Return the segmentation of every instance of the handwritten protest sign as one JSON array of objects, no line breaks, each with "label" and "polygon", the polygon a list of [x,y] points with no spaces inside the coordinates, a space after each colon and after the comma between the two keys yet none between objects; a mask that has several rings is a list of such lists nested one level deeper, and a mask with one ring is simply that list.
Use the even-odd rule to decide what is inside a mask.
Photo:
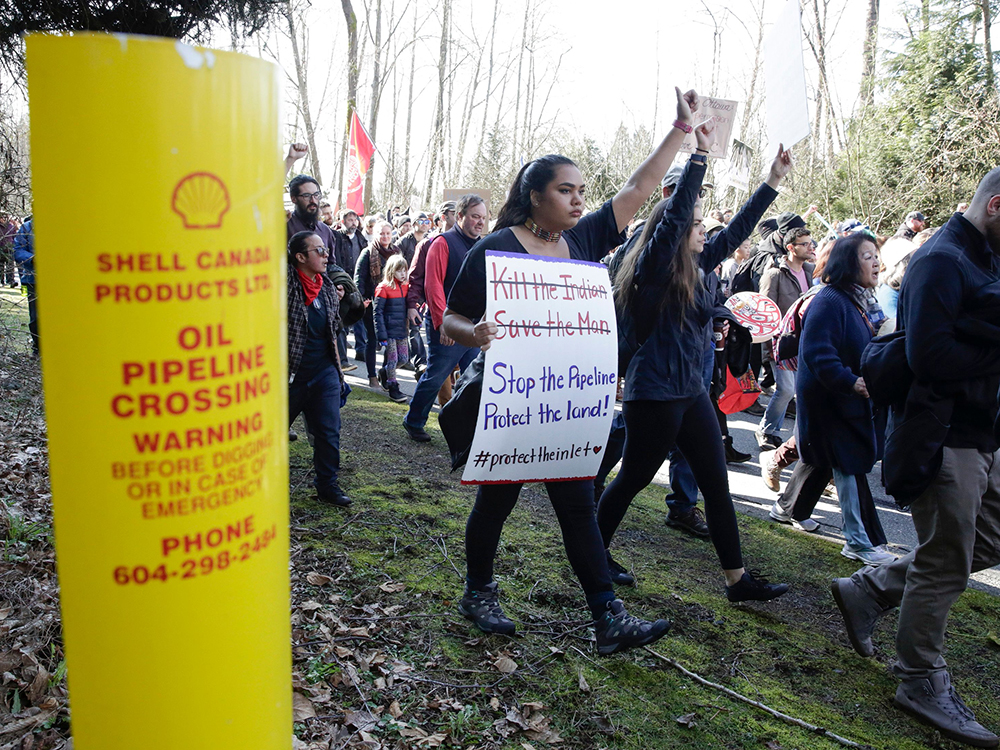
[{"label": "handwritten protest sign", "polygon": [[766,93],[766,121],[768,144],[765,156],[770,160],[776,153],[780,142],[787,150],[810,134],[810,128],[802,42],[801,15],[798,0],[787,0],[765,42],[764,57],[764,66]]},{"label": "handwritten protest sign", "polygon": [[[721,99],[702,95],[699,99],[699,107],[695,117],[695,124],[699,123],[711,116],[714,120],[716,129],[715,134],[715,139],[708,156],[718,158],[725,158],[727,154],[738,106],[738,101]],[[683,141],[679,151],[685,153],[693,153],[696,146],[696,136],[692,133],[687,135]]]},{"label": "handwritten protest sign", "polygon": [[617,380],[617,333],[614,306],[607,270],[601,264],[487,250],[487,320],[495,321],[500,331],[486,355],[483,389],[476,432],[462,482],[472,484],[592,478],[600,467],[614,409]]}]

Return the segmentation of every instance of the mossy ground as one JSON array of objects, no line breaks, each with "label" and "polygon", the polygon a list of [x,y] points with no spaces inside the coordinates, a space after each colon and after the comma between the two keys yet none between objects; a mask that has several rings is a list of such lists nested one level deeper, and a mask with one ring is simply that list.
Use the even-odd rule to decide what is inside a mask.
[{"label": "mossy ground", "polygon": [[[454,610],[464,575],[464,526],[475,492],[450,473],[443,440],[433,416],[427,427],[435,442],[425,446],[407,441],[399,423],[406,409],[377,394],[356,390],[344,412],[342,485],[355,501],[347,512],[317,503],[310,487],[311,451],[304,439],[292,444],[293,605],[312,600],[350,626],[369,625],[366,638],[316,637],[324,618],[296,611],[296,671],[311,692],[330,682],[333,694],[297,729],[305,740],[354,735],[366,723],[366,738],[390,746],[401,730],[390,714],[432,736],[424,745],[522,747],[522,742],[543,744],[546,734],[509,731],[508,711],[536,701],[566,746],[585,748],[832,748],[838,745],[697,684],[642,650],[600,659],[593,649],[583,597],[563,551],[558,527],[542,487],[526,486],[505,528],[496,568],[506,612],[520,624],[516,637],[484,636]],[[792,585],[790,593],[772,603],[732,607],[725,598],[718,563],[711,545],[665,528],[661,493],[652,487],[636,499],[615,542],[616,558],[637,572],[637,586],[618,590],[631,613],[674,620],[672,631],[653,648],[699,674],[776,709],[866,745],[881,748],[957,747],[892,707],[895,682],[888,669],[893,653],[895,615],[886,616],[877,633],[878,656],[863,660],[851,650],[829,591],[829,580],[855,570],[828,542],[741,515],[739,521],[746,563]],[[947,654],[957,686],[985,725],[1000,728],[1000,642],[1000,601],[986,594],[969,590],[952,611]],[[386,685],[386,669],[368,663],[374,652],[406,665],[408,679]],[[500,655],[513,659],[519,667],[507,675],[493,665]],[[318,676],[326,662],[329,674],[342,675],[351,663],[358,681]],[[334,579],[318,588],[305,581],[309,570]],[[351,720],[352,712],[370,711],[369,721]],[[692,727],[676,719],[694,713]]]}]

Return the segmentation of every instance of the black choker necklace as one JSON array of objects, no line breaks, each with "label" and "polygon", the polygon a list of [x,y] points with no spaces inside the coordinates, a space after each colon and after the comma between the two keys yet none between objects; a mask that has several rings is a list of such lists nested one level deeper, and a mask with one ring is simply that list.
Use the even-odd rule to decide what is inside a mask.
[{"label": "black choker necklace", "polygon": [[529,217],[525,222],[525,226],[536,236],[548,242],[558,242],[561,237],[561,231],[550,232],[543,229]]}]

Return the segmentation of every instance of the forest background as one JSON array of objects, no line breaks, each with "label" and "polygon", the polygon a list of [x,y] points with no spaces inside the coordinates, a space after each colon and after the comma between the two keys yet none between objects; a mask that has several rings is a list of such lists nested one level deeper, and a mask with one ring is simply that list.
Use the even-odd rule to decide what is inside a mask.
[{"label": "forest background", "polygon": [[[443,188],[487,189],[502,197],[521,163],[541,154],[558,151],[576,159],[587,179],[591,209],[612,195],[670,126],[674,84],[741,102],[733,136],[753,149],[750,190],[770,160],[765,129],[763,42],[783,0],[706,0],[667,4],[636,0],[615,4],[546,0],[254,0],[118,2],[47,0],[0,7],[0,212],[30,213],[30,158],[22,34],[25,30],[89,29],[162,35],[275,60],[284,70],[286,137],[310,145],[310,156],[296,167],[317,177],[332,202],[343,205],[348,113],[354,106],[378,149],[366,179],[365,202],[369,212],[395,206],[430,209],[440,202]],[[943,222],[959,202],[969,199],[981,175],[1000,162],[1000,129],[991,28],[1000,0],[802,0],[803,39],[813,134],[795,148],[797,168],[784,188],[777,208],[801,210],[814,202],[831,221],[855,215],[881,232],[890,232],[908,210],[922,209],[935,225]],[[731,187],[713,198],[716,207],[738,205],[747,193]],[[714,163],[716,180],[727,165]]]}]

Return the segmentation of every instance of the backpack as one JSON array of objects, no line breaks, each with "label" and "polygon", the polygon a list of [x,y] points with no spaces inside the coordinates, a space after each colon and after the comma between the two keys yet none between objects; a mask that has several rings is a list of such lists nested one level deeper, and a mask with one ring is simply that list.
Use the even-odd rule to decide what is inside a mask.
[{"label": "backpack", "polygon": [[810,299],[819,292],[822,286],[814,286],[801,295],[789,308],[779,324],[774,340],[774,359],[780,369],[790,371],[797,371],[797,360],[803,323],[804,308]]}]

